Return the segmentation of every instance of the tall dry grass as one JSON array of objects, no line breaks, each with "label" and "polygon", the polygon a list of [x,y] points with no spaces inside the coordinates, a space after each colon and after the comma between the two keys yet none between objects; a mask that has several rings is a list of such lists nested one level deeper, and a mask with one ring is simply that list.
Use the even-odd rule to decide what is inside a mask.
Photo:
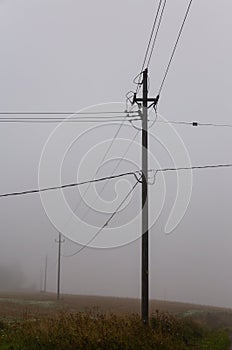
[{"label": "tall dry grass", "polygon": [[[36,319],[29,319],[8,324],[3,322],[0,323],[1,334],[0,341],[0,350],[104,350],[161,350],[214,349],[210,343],[210,338],[208,333],[202,327],[191,321],[183,320],[167,314],[157,312],[152,318],[149,327],[144,326],[138,315],[126,316],[104,315],[91,312],[93,313],[62,313],[56,317]],[[223,347],[215,348],[223,350],[228,348],[228,336],[224,333],[221,337],[221,343]],[[207,336],[209,340],[209,348],[206,342]]]}]

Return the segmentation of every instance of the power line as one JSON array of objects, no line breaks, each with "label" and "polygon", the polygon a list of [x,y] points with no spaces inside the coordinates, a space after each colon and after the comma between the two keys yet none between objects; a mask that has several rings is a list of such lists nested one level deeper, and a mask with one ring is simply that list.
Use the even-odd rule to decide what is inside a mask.
[{"label": "power line", "polygon": [[129,118],[138,117],[139,115],[138,111],[133,111],[133,113],[134,114],[130,115],[131,112],[127,112],[127,114],[126,115],[118,113],[115,115],[116,114],[110,115],[86,115],[86,116],[81,118],[72,116],[70,117],[59,117],[61,116],[55,117],[1,117],[0,120],[44,120],[71,120],[78,121],[82,119],[84,120],[89,119],[100,119],[119,118],[123,118],[127,117]]},{"label": "power line", "polygon": [[[11,192],[3,194],[0,194],[0,198],[13,196],[17,196],[37,193],[54,190],[64,189],[67,188],[76,187],[87,184],[92,183],[100,182],[108,180],[122,177],[127,176],[134,176],[138,182],[138,175],[142,172],[140,171],[136,171],[134,172],[127,172],[116,175],[113,175],[100,178],[92,180],[89,180],[77,183],[72,183],[59,186],[48,187],[40,189],[29,190],[17,192]],[[154,169],[149,170],[149,172],[160,172],[177,171],[186,170],[207,169],[226,168],[230,168],[232,167],[232,163],[228,163],[226,164],[204,165],[199,166],[170,168]]]},{"label": "power line", "polygon": [[164,1],[161,13],[158,24],[155,35],[152,46],[149,58],[148,57],[147,67],[149,67],[150,63],[153,53],[157,40],[158,35],[160,27],[163,17],[167,1],[168,0],[164,0]]},{"label": "power line", "polygon": [[0,122],[3,123],[33,123],[31,122],[38,123],[51,123],[66,122],[64,123],[71,122],[95,122],[102,121],[100,122],[111,121],[121,121],[125,120],[125,121],[133,119],[138,120],[141,118],[136,110],[132,112],[127,112],[126,114],[116,115],[116,113],[110,116],[108,115],[91,115],[93,116],[86,115],[83,119],[83,117],[79,118],[72,116],[67,118],[61,117],[24,117],[4,117],[0,118]]},{"label": "power line", "polygon": [[[85,112],[76,112],[68,111],[70,112],[65,111],[61,112],[45,111],[40,112],[36,111],[15,111],[3,112],[4,111],[0,112],[0,115],[94,115],[113,114],[128,114],[128,112],[126,111],[107,111]],[[131,113],[136,113],[136,111],[131,111]]]},{"label": "power line", "polygon": [[[133,138],[130,142],[124,153],[120,159],[118,161],[116,165],[111,174],[112,176],[115,172],[119,167],[122,162],[125,158],[125,157],[129,150],[132,144],[136,138],[140,130],[139,131],[138,129]],[[99,193],[99,197],[102,194],[107,185],[108,185],[109,181],[106,181],[104,185],[100,191]],[[85,212],[83,216],[82,215],[82,220],[84,219],[89,212],[90,210],[90,206]],[[95,199],[92,203],[91,206],[93,206],[96,202],[98,199],[98,197],[95,197]]]},{"label": "power line", "polygon": [[[126,115],[120,124],[119,127],[116,132],[110,144],[102,158],[101,163],[102,164],[106,158],[110,151],[118,135],[126,120],[126,116],[127,117]],[[87,187],[84,192],[83,197],[86,195],[89,190],[91,183],[95,181],[93,179],[92,182],[89,182]],[[81,197],[73,211],[75,213],[78,209],[81,203],[82,199]],[[69,218],[64,226],[66,226],[68,223],[71,217],[71,214]],[[113,174],[110,174],[112,175],[108,178],[110,179]],[[97,172],[97,170],[95,174],[96,176]],[[136,178],[136,175],[135,176]]]},{"label": "power line", "polygon": [[148,55],[152,40],[154,33],[158,18],[160,10],[162,3],[163,0],[160,0],[158,6],[154,20],[152,27],[151,33],[150,36],[147,47],[145,54],[144,60],[142,65],[141,74],[140,72],[134,80],[135,81],[138,76],[139,78],[139,82],[137,84],[137,88],[136,93],[138,93],[139,88],[141,85],[141,76],[146,64],[147,59]]},{"label": "power line", "polygon": [[0,123],[7,124],[21,124],[19,123],[28,124],[34,124],[32,123],[40,124],[63,123],[61,122],[68,123],[96,123],[103,122],[101,123],[112,122],[127,122],[134,121],[138,121],[142,119],[138,117],[139,118],[130,118],[126,119],[118,118],[110,118],[86,119],[77,119],[79,120],[71,119],[63,119],[43,120],[37,119],[33,120],[33,119],[28,120],[18,119],[20,120],[14,119],[15,120],[10,119],[6,120],[4,119],[0,119]]},{"label": "power line", "polygon": [[48,187],[40,189],[35,189],[23,191],[15,192],[11,192],[3,194],[0,194],[0,198],[14,196],[19,196],[24,195],[37,193],[55,190],[58,190],[67,188],[76,187],[87,184],[105,181],[110,179],[121,178],[119,177],[130,176],[134,176],[138,180],[137,175],[140,172],[136,171],[134,172],[127,172],[116,175],[113,175],[100,178],[91,180],[84,181],[76,183],[72,183],[58,186]]},{"label": "power line", "polygon": [[[121,130],[126,119],[126,117],[125,117],[120,124],[118,129],[117,129],[115,134],[111,142],[103,156],[103,157],[100,163],[101,165],[104,162],[112,147],[115,141]],[[77,211],[81,203],[82,199],[82,197],[78,202],[78,203],[75,209],[74,210],[74,214]],[[84,192],[83,197],[88,193],[91,183],[89,183],[89,184]],[[96,175],[99,168],[99,166],[95,174]]]},{"label": "power line", "polygon": [[227,163],[229,164],[223,164],[207,165],[197,166],[185,167],[167,168],[151,170],[148,172],[164,172],[175,171],[190,170],[194,170],[209,169],[226,168],[230,168],[232,167],[232,163]]},{"label": "power line", "polygon": [[138,184],[140,182],[138,178],[135,184],[127,194],[117,208],[111,215],[109,218],[104,224],[94,235],[85,245],[81,246],[81,247],[79,250],[72,254],[68,255],[63,255],[63,257],[71,257],[78,254],[90,245],[103,230],[109,223],[118,212],[127,199],[130,195],[135,189]]},{"label": "power line", "polygon": [[[115,134],[111,142],[103,156],[102,161],[101,159],[101,164],[103,163],[110,151],[112,147],[124,124],[127,118],[128,114],[128,112],[127,112],[125,117],[124,118],[121,122],[118,129],[117,129]],[[75,213],[78,209],[82,201],[82,199],[81,197],[77,204],[73,212]],[[83,196],[84,197],[87,193],[89,190],[91,183],[89,183],[89,184],[85,190]],[[99,166],[95,174],[96,177],[97,172],[99,168]],[[67,224],[69,220],[68,220],[66,224]],[[71,219],[71,216],[70,217]]]},{"label": "power line", "polygon": [[195,122],[178,121],[173,121],[157,120],[157,123],[172,124],[188,126],[199,127],[197,126],[210,127],[232,127],[232,124],[227,124],[209,123],[205,123],[194,121]]},{"label": "power line", "polygon": [[160,95],[162,90],[170,68],[172,62],[178,45],[181,35],[183,31],[184,27],[185,24],[190,11],[193,0],[190,0],[189,4],[186,11],[184,19],[181,26],[180,30],[178,34],[177,39],[172,52],[170,59],[168,64],[162,81],[160,87],[159,91],[159,95]]},{"label": "power line", "polygon": [[154,185],[156,182],[156,178],[158,173],[173,172],[181,171],[200,170],[214,169],[225,168],[230,168],[232,167],[232,163],[227,163],[229,164],[225,164],[207,165],[198,166],[184,167],[178,167],[158,169],[148,170],[149,173],[153,173],[153,175],[154,179],[152,183],[149,183],[149,185]]}]

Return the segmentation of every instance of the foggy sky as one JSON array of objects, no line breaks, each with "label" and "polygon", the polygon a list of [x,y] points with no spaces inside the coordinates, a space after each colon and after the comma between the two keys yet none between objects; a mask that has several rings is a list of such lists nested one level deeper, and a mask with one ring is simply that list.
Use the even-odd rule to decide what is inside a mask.
[{"label": "foggy sky", "polygon": [[[113,102],[124,102],[126,92],[134,88],[133,79],[140,71],[155,12],[154,1],[124,1],[24,0],[2,0],[0,4],[0,111],[75,111],[92,105]],[[172,173],[165,176],[167,189],[164,208],[150,235],[150,284],[151,298],[164,299],[232,307],[231,248],[232,244],[231,185],[232,169],[194,171],[192,198],[185,217],[170,236],[164,235],[164,228],[175,198],[176,178]],[[205,0],[194,3],[160,100],[159,111],[165,118],[171,120],[231,123],[231,77],[231,17],[232,5],[228,0],[216,1]],[[46,216],[38,195],[0,199],[1,226],[1,244],[0,265],[20,265],[26,280],[25,287],[36,285],[39,289],[45,255],[48,254],[48,289],[55,292],[56,284],[56,244],[57,232]],[[140,239],[133,243],[124,247],[106,250],[86,249],[79,256],[62,260],[62,292],[68,293],[140,297]],[[55,125],[0,124],[0,156],[1,172],[0,193],[38,187],[38,165],[43,146]],[[230,128],[194,128],[179,126],[178,130],[190,154],[192,165],[227,163],[232,163],[231,147],[232,141]],[[150,95],[156,94],[188,2],[184,0],[169,1],[158,44],[150,66]],[[64,182],[76,181],[76,174],[71,167],[75,163],[76,170],[79,158],[72,152],[64,177]],[[157,145],[157,158],[164,167],[170,165],[170,159],[163,157]],[[79,248],[66,240],[62,250],[67,254]],[[159,191],[160,178],[150,190],[154,203]],[[134,132],[133,128],[130,132],[123,130],[120,137],[133,137]],[[128,164],[121,164],[119,172],[128,171]],[[119,217],[114,219],[113,224],[124,219]],[[113,137],[115,129],[109,131]],[[139,191],[135,195],[139,202]],[[89,179],[93,174],[85,174]],[[106,135],[102,133],[103,142]],[[75,202],[75,196],[70,201]]]}]

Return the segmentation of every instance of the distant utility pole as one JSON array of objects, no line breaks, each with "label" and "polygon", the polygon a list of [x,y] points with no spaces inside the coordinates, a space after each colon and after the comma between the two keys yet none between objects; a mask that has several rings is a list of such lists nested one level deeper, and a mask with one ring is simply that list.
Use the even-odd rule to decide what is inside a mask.
[{"label": "distant utility pole", "polygon": [[[142,255],[141,278],[142,295],[141,312],[142,320],[145,325],[148,325],[149,321],[149,234],[148,201],[148,108],[154,105],[155,108],[158,102],[159,96],[155,98],[148,98],[148,69],[145,69],[142,74],[143,74],[143,79],[142,83],[143,87],[143,97],[138,99],[135,93],[134,99],[134,103],[142,103],[143,108],[142,119]],[[148,107],[148,101],[152,104]]]},{"label": "distant utility pole", "polygon": [[46,254],[45,259],[45,263],[44,278],[44,293],[46,293],[47,289],[47,263],[48,257]]},{"label": "distant utility pole", "polygon": [[65,242],[64,238],[62,241],[62,237],[60,232],[59,234],[59,236],[58,240],[55,240],[56,243],[58,243],[58,257],[57,274],[57,300],[61,299],[60,298],[60,285],[61,269],[61,244]]}]

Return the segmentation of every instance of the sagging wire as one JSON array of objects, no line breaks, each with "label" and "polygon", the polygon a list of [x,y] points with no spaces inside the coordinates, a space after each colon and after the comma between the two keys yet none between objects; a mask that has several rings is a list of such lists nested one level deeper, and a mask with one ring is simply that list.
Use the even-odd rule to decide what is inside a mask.
[{"label": "sagging wire", "polygon": [[[141,182],[141,178],[138,178],[135,172],[134,174],[136,178],[136,182],[131,189],[126,195],[117,208],[111,215],[107,220],[102,226],[87,243],[83,245],[75,252],[71,254],[67,255],[63,255],[63,257],[70,257],[74,256],[78,254],[86,248],[90,247],[89,246],[99,235],[108,225],[113,218],[119,211],[128,198],[132,193],[140,182]],[[137,172],[140,173],[142,172]]]}]

